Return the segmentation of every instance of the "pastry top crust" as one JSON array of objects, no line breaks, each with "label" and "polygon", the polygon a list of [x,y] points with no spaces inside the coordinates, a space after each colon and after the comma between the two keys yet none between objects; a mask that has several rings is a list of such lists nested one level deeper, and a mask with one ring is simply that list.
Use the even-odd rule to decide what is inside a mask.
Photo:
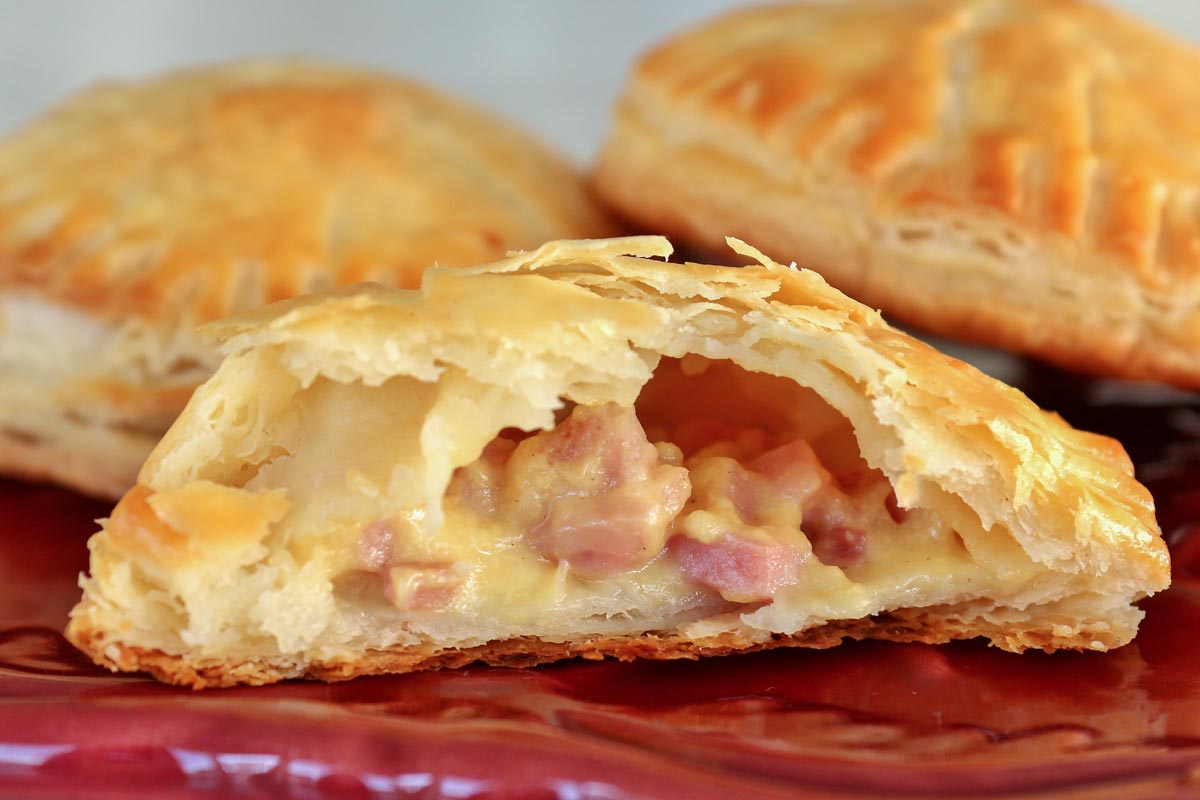
[{"label": "pastry top crust", "polygon": [[[1024,395],[888,326],[876,312],[840,294],[814,272],[780,266],[738,240],[729,244],[754,264],[739,269],[658,261],[672,250],[661,236],[551,243],[492,265],[426,272],[421,292],[354,286],[323,295],[294,299],[207,326],[228,358],[168,433],[142,470],[138,483],[156,492],[231,479],[242,466],[221,460],[254,450],[246,423],[219,423],[271,414],[270,384],[274,375],[305,386],[322,376],[337,382],[381,385],[399,375],[439,386],[418,429],[425,470],[442,474],[425,478],[425,508],[438,508],[452,468],[474,458],[496,430],[479,430],[479,404],[519,409],[498,424],[550,428],[561,397],[581,403],[632,403],[661,357],[696,353],[710,359],[729,359],[745,369],[786,377],[813,389],[851,421],[865,460],[889,476],[902,506],[935,506],[954,496],[978,516],[985,530],[1002,525],[1037,563],[1087,577],[1097,591],[1135,597],[1167,584],[1169,567],[1149,492],[1133,478],[1131,464],[1118,442],[1073,429],[1058,417],[1040,410]],[[213,491],[211,514],[221,514],[219,492]]]},{"label": "pastry top crust", "polygon": [[23,290],[105,320],[142,319],[168,326],[212,319],[268,301],[366,279],[413,287],[429,265],[462,266],[502,256],[509,249],[535,246],[550,238],[609,234],[609,222],[588,198],[578,175],[565,161],[501,119],[425,87],[393,77],[306,60],[261,60],[185,71],[145,81],[103,84],[85,91],[0,142],[0,289]]},{"label": "pastry top crust", "polygon": [[840,3],[808,2],[736,12],[668,41],[640,61],[624,102],[644,119],[658,119],[676,144],[732,152],[780,185],[808,180],[852,186],[877,216],[911,215],[917,209],[954,218],[965,208],[994,217],[998,224],[1057,237],[1080,248],[1105,254],[1110,268],[1132,274],[1146,289],[1162,291],[1200,274],[1200,81],[1200,51],[1108,8],[1074,0],[851,0]]}]

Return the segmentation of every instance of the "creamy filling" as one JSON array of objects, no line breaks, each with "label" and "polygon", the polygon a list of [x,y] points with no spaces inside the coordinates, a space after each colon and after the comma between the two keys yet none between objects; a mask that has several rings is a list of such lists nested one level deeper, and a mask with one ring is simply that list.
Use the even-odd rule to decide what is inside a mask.
[{"label": "creamy filling", "polygon": [[[483,393],[479,397],[403,376],[374,387],[319,378],[306,386],[268,357],[252,363],[258,406],[212,409],[240,431],[268,419],[223,460],[207,465],[192,483],[126,496],[94,546],[115,552],[108,583],[140,582],[138,594],[111,599],[129,612],[137,646],[161,647],[162,630],[180,629],[174,648],[245,648],[245,653],[319,651],[324,657],[431,641],[464,647],[525,635],[556,642],[661,630],[699,639],[711,636],[767,637],[892,609],[976,603],[976,614],[998,605],[1018,609],[1080,591],[1034,563],[1005,528],[985,525],[964,500],[925,482],[914,488],[919,507],[901,509],[880,466],[888,456],[866,438],[885,434],[866,413],[848,414],[812,389],[726,361],[687,356],[661,361],[631,407],[600,403],[565,407],[556,417]],[[451,371],[444,381],[452,385],[465,379]]]},{"label": "creamy filling", "polygon": [[457,472],[447,493],[452,502],[461,504],[479,516],[522,532],[530,548],[545,560],[564,564],[570,575],[597,580],[642,568],[662,551],[670,529],[688,497],[690,486],[679,448],[669,444],[651,445],[632,410],[611,404],[595,407],[579,406],[555,428],[518,441],[495,439],[480,459]]},{"label": "creamy filling", "polygon": [[456,470],[445,497],[447,535],[434,545],[405,519],[374,519],[353,539],[352,568],[338,581],[344,593],[381,596],[397,610],[408,613],[495,608],[514,599],[532,601],[530,586],[554,584],[549,590],[560,602],[608,583],[664,592],[699,592],[713,611],[759,608],[781,595],[840,586],[833,573],[870,575],[880,559],[892,559],[898,546],[956,550],[965,562],[966,553],[945,524],[926,511],[900,509],[886,477],[857,460],[848,460],[835,475],[805,439],[744,424],[691,420],[671,432],[670,440],[651,442],[634,409],[612,404],[576,407],[554,428],[532,434],[507,430],[490,442],[477,460]]}]

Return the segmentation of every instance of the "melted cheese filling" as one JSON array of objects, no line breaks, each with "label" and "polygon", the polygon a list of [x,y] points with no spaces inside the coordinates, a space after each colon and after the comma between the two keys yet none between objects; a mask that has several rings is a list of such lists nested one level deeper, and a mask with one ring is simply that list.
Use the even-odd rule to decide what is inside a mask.
[{"label": "melted cheese filling", "polygon": [[[260,406],[233,410],[244,432],[227,459],[211,462],[192,484],[126,496],[95,545],[117,551],[113,564],[140,593],[117,602],[135,610],[130,643],[161,648],[162,630],[179,630],[172,647],[283,653],[320,652],[325,657],[424,641],[464,647],[521,635],[560,641],[660,631],[698,638],[735,632],[741,639],[791,633],[835,619],[855,619],[894,608],[973,602],[986,614],[988,601],[1012,608],[1044,601],[1052,585],[1002,526],[986,529],[964,500],[923,484],[918,508],[900,509],[886,475],[865,459],[849,419],[811,389],[725,361],[663,359],[631,409],[607,402],[563,408],[557,416],[530,413],[524,402],[444,392],[441,385],[400,376],[375,387],[318,378],[306,385],[268,358],[253,364]],[[422,446],[431,429],[436,447]]]},{"label": "melted cheese filling", "polygon": [[[445,630],[452,616],[497,635],[577,635],[580,619],[590,619],[593,633],[673,627],[700,635],[707,623],[736,615],[753,630],[789,633],[832,619],[858,618],[890,608],[960,601],[964,588],[1012,595],[1031,574],[1018,547],[970,527],[969,513],[951,520],[926,509],[900,509],[887,477],[863,462],[847,422],[821,402],[802,424],[779,423],[778,409],[765,407],[735,414],[678,413],[678,387],[647,387],[636,411],[613,404],[574,407],[551,431],[504,431],[474,461],[456,470],[444,500],[444,522],[435,536],[427,535],[412,515],[382,516],[348,533],[335,588],[340,597],[401,621],[408,630]],[[976,542],[988,539],[989,557],[1011,564],[1007,572],[979,566]],[[668,381],[688,377],[685,364],[667,364]]]}]

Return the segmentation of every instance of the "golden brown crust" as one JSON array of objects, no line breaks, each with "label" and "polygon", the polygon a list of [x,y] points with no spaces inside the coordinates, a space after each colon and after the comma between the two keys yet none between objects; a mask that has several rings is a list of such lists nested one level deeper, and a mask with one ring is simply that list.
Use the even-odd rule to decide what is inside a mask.
[{"label": "golden brown crust", "polygon": [[841,288],[866,302],[940,333],[1025,350],[1083,370],[1200,386],[1200,228],[1194,209],[1200,169],[1200,90],[1190,76],[1200,70],[1200,55],[1193,48],[1102,7],[1066,0],[854,0],[842,4],[801,3],[736,13],[665,43],[640,62],[618,111],[617,126],[600,159],[596,179],[603,195],[632,220],[716,251],[726,233],[746,238],[775,256],[817,268]]},{"label": "golden brown crust", "polygon": [[1101,627],[1079,631],[1067,638],[1046,629],[997,624],[981,618],[962,620],[952,608],[901,609],[866,619],[835,621],[791,635],[776,634],[758,641],[729,633],[702,639],[691,639],[675,634],[597,637],[568,642],[550,642],[531,637],[520,637],[467,648],[440,649],[430,645],[368,652],[355,659],[303,664],[293,661],[252,659],[197,664],[184,656],[108,642],[105,632],[73,622],[67,633],[71,642],[92,657],[97,664],[115,671],[149,673],[158,680],[195,689],[226,687],[240,684],[261,685],[296,678],[335,682],[368,675],[391,674],[437,669],[453,669],[477,663],[503,667],[528,667],[569,658],[633,660],[638,659],[676,660],[754,652],[781,647],[832,648],[851,638],[934,644],[979,637],[1005,642],[1005,650],[1020,652],[1029,649],[1094,649],[1097,638],[1115,646],[1110,633]]},{"label": "golden brown crust", "polygon": [[[1016,391],[888,326],[878,314],[834,290],[814,273],[779,266],[739,241],[729,243],[744,257],[761,263],[737,269],[653,260],[671,251],[660,236],[620,240],[554,243],[481,268],[428,271],[420,293],[361,287],[296,299],[209,325],[228,357],[155,449],[134,488],[90,543],[93,560],[68,635],[95,658],[118,669],[147,669],[173,680],[208,684],[415,669],[478,660],[547,660],[565,655],[673,656],[767,646],[773,633],[789,634],[775,643],[817,646],[843,634],[932,641],[984,635],[1001,647],[1110,649],[1132,638],[1141,615],[1132,602],[1169,584],[1169,564],[1148,491],[1136,481],[1126,452],[1113,440],[1075,430]],[[912,573],[892,561],[860,579],[830,566],[763,605],[740,606],[732,612],[689,588],[630,573],[627,584],[564,580],[553,564],[517,547],[508,563],[471,537],[495,535],[463,522],[443,529],[443,500],[455,469],[470,463],[504,428],[551,429],[562,402],[632,406],[664,357],[685,360],[691,353],[808,392],[826,406],[767,405],[771,415],[839,414],[848,431],[840,442],[889,479],[901,507],[922,509],[938,520],[954,558],[912,558]],[[380,616],[332,588],[368,527],[397,514],[453,544],[446,557],[471,563],[475,591],[502,585],[510,595],[470,594],[445,614],[405,616],[388,599]],[[504,604],[517,597],[515,617],[490,616]],[[925,546],[939,534],[922,527],[914,541]],[[503,578],[482,575],[493,564],[504,565]],[[542,570],[518,575],[517,560]]]},{"label": "golden brown crust", "polygon": [[133,315],[170,324],[182,316],[196,323],[319,288],[372,279],[412,288],[429,265],[465,266],[564,236],[599,236],[611,228],[588,199],[576,174],[565,161],[500,118],[421,85],[390,76],[314,62],[262,60],[179,72],[141,82],[103,84],[82,93],[0,143],[0,287],[21,287],[107,320]]},{"label": "golden brown crust", "polygon": [[[184,71],[144,81],[99,85],[78,95],[0,142],[0,296],[11,351],[0,347],[0,424],[25,436],[30,463],[17,459],[14,472],[39,475],[113,497],[133,483],[134,472],[124,463],[119,470],[99,459],[79,468],[57,468],[55,450],[70,447],[74,422],[86,423],[97,438],[116,425],[144,423],[150,407],[162,433],[200,379],[180,382],[180,373],[203,375],[216,362],[190,333],[197,324],[299,293],[368,279],[411,288],[429,265],[462,266],[502,257],[508,250],[532,247],[552,238],[608,235],[613,229],[570,164],[502,119],[431,89],[395,77],[308,61],[266,60]],[[59,352],[66,339],[78,339],[72,350]],[[120,472],[111,478],[87,473]]]}]

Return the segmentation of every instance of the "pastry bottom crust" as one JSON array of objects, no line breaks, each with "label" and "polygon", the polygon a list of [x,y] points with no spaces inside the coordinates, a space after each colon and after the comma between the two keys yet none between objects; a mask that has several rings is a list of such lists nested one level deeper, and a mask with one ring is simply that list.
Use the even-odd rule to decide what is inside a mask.
[{"label": "pastry bottom crust", "polygon": [[976,616],[966,620],[951,605],[926,608],[903,609],[863,619],[835,621],[793,634],[775,634],[758,641],[732,632],[699,639],[660,633],[589,638],[568,642],[551,642],[532,637],[506,639],[468,648],[443,648],[431,644],[365,652],[358,659],[308,662],[287,657],[234,660],[194,660],[156,650],[105,642],[105,632],[89,625],[85,618],[75,618],[66,632],[69,640],[101,665],[118,672],[147,672],[162,681],[199,689],[247,684],[259,685],[297,678],[335,682],[363,676],[461,667],[476,663],[509,667],[527,667],[574,657],[592,660],[687,659],[785,647],[827,649],[848,640],[870,639],[935,644],[984,636],[1003,649],[1016,652],[1032,649],[1045,651],[1103,649],[1119,646],[1122,639],[1104,623],[1067,632],[1047,629],[1044,620],[996,623]]}]

